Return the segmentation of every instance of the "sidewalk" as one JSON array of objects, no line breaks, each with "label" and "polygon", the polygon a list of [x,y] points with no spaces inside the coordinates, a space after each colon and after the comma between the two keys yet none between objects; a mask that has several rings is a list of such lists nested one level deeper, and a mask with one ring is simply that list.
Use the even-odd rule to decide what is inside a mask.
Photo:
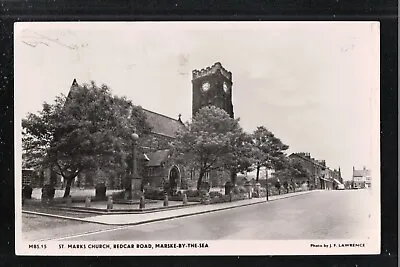
[{"label": "sidewalk", "polygon": [[[266,203],[266,198],[254,198],[245,200],[225,203],[206,205],[198,205],[191,207],[156,212],[152,213],[138,214],[119,214],[101,215],[83,218],[76,218],[64,216],[57,216],[28,212],[25,213],[31,213],[41,215],[51,216],[63,219],[79,220],[78,221],[118,226],[125,225],[136,225],[153,222],[177,218],[212,212],[236,208],[255,204]],[[308,191],[291,193],[269,197],[269,201],[273,201],[315,192],[320,190],[314,190],[312,191]]]}]

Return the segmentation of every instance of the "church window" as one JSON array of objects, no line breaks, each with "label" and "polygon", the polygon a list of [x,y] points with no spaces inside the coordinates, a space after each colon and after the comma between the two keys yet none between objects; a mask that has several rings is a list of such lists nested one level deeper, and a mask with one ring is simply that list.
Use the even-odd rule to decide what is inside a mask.
[{"label": "church window", "polygon": [[223,89],[226,94],[227,92],[228,94],[229,90],[228,86],[225,81],[223,84]]},{"label": "church window", "polygon": [[148,172],[148,176],[150,177],[155,176],[155,169],[153,167],[149,167]]},{"label": "church window", "polygon": [[208,181],[209,181],[210,176],[209,173],[210,172],[206,172],[204,175],[205,180]]}]

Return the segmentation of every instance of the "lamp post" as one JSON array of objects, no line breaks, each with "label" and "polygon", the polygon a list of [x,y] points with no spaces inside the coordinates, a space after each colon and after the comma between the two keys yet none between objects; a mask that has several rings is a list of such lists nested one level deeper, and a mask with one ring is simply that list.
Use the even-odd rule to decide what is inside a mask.
[{"label": "lamp post", "polygon": [[133,133],[132,135],[133,145],[132,143],[133,160],[133,173],[134,177],[136,177],[137,171],[136,154],[136,143],[139,138],[139,135],[135,133]]},{"label": "lamp post", "polygon": [[136,149],[136,143],[139,138],[139,135],[135,133],[133,133],[132,136],[131,135],[133,141],[132,146],[132,171],[131,190],[131,197],[134,198],[135,198],[136,192],[138,191],[138,187],[140,187],[139,182],[140,184],[140,177],[138,176],[137,169]]}]

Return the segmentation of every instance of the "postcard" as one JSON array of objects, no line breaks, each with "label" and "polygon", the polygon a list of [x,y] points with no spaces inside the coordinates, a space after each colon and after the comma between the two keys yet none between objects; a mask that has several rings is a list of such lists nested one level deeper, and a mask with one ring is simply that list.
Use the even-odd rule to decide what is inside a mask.
[{"label": "postcard", "polygon": [[14,23],[15,87],[15,174],[16,254],[21,255],[353,255],[380,253],[380,57],[379,22],[56,22]]}]

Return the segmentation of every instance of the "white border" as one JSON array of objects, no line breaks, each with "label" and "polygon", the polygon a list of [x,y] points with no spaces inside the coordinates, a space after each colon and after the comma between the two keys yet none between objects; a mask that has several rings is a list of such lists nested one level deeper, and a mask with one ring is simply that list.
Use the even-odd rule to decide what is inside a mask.
[{"label": "white border", "polygon": [[[363,240],[300,240],[302,241],[291,240],[283,241],[279,240],[269,241],[239,240],[217,241],[182,240],[180,241],[125,241],[121,242],[115,241],[71,241],[67,242],[65,241],[37,242],[25,243],[18,249],[18,254],[29,255],[69,256],[73,255],[86,256],[84,255],[103,256],[141,255],[150,256],[175,255],[353,255],[380,254],[379,243]],[[187,244],[196,245],[196,248],[183,248],[178,246],[189,246]],[[168,248],[155,248],[161,244],[165,246],[172,245]],[[97,245],[101,245],[105,248],[91,248]],[[354,246],[352,247],[343,247],[345,244]],[[120,247],[114,249],[114,245],[119,245]],[[137,248],[138,245],[146,248]],[[35,246],[29,249],[29,245]],[[122,244],[125,248],[121,247]]]}]

